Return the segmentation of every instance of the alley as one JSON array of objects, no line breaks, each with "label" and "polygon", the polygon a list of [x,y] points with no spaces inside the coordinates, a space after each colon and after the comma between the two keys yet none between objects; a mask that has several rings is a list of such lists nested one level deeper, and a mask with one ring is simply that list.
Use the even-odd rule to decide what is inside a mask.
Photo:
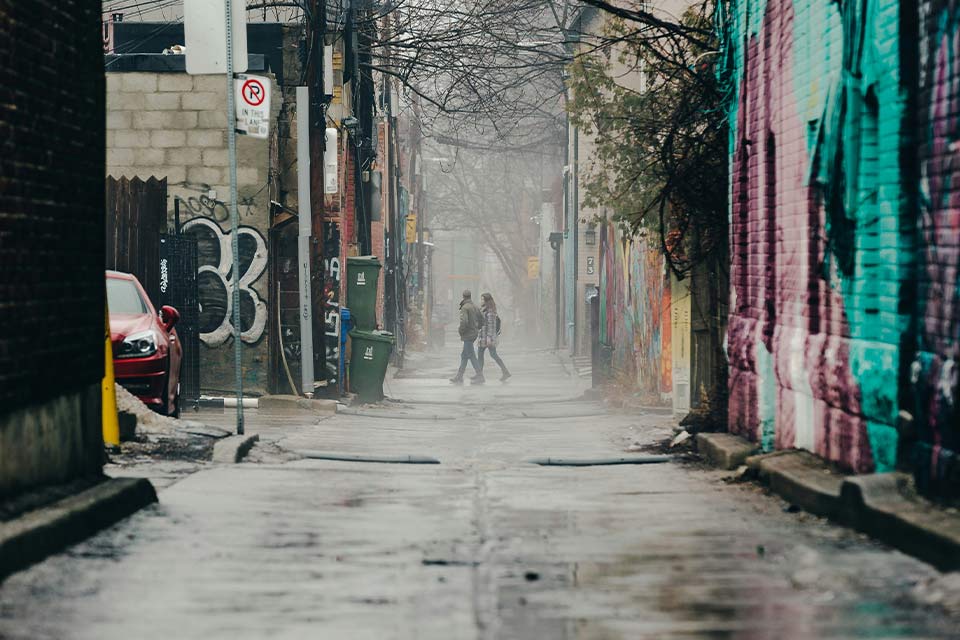
[{"label": "alley", "polygon": [[[630,443],[653,443],[669,436],[673,420],[661,412],[611,413],[597,402],[583,401],[581,381],[550,351],[504,349],[516,377],[508,383],[458,387],[446,382],[456,355],[451,346],[444,353],[414,354],[401,376],[388,380],[386,390],[395,401],[329,416],[250,416],[250,428],[263,434],[248,463],[208,466],[177,481],[159,479],[161,502],[95,537],[6,580],[0,587],[0,639],[118,638],[479,638],[568,639],[605,638],[939,638],[956,637],[957,621],[941,609],[925,604],[921,592],[939,578],[932,568],[845,530],[788,509],[750,484],[725,483],[723,474],[687,462],[579,468],[539,467],[524,461],[544,457],[621,457]],[[311,451],[390,456],[419,455],[439,458],[440,465],[374,464],[303,459],[293,453]],[[229,414],[200,413],[209,424],[229,424]]]}]

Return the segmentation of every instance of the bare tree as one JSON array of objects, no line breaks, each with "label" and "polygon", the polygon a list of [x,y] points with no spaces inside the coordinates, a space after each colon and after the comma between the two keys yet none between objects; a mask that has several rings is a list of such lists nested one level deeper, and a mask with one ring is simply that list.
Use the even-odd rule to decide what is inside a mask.
[{"label": "bare tree", "polygon": [[496,153],[460,149],[455,159],[440,164],[429,176],[431,205],[434,212],[433,227],[470,231],[492,251],[515,292],[524,290],[526,286],[526,261],[528,256],[537,254],[537,230],[533,219],[539,208],[541,192],[539,166],[528,153]]}]

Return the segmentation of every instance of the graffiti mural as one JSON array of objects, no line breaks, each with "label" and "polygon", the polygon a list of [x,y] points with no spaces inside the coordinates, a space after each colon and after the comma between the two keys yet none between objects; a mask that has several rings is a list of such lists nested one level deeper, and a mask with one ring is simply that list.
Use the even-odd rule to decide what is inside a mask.
[{"label": "graffiti mural", "polygon": [[910,409],[918,429],[919,441],[913,454],[918,485],[929,493],[949,493],[960,488],[960,413],[957,408],[958,376],[957,362],[960,355],[960,190],[954,186],[958,170],[956,159],[960,144],[960,123],[956,115],[960,109],[960,87],[957,83],[957,63],[960,58],[960,4],[940,1],[925,4],[921,25],[919,91],[921,142],[919,157],[921,182],[919,228],[918,280],[925,295],[918,298],[916,349],[910,372],[913,405]]},{"label": "graffiti mural", "polygon": [[899,90],[896,56],[880,52],[897,49],[897,4],[739,0],[733,3],[725,39],[735,98],[731,105],[731,307],[728,333],[730,430],[761,443],[763,449],[806,448],[855,472],[891,470],[896,463],[900,347],[907,319],[899,305],[901,285],[909,271],[909,253],[899,232],[904,214],[897,166],[904,97]]},{"label": "graffiti mural", "polygon": [[670,323],[670,291],[664,259],[658,250],[641,238],[631,237],[617,229],[611,221],[600,227],[600,310],[600,343],[613,346],[612,365],[615,371],[625,376],[642,391],[656,399],[663,400],[672,392],[672,367]]},{"label": "graffiti mural", "polygon": [[340,238],[339,225],[332,222],[324,222],[324,268],[323,306],[325,325],[325,358],[327,374],[330,379],[340,380],[339,366],[341,333],[340,300],[340,293],[342,277],[342,268],[340,256]]},{"label": "graffiti mural", "polygon": [[[232,323],[233,303],[233,273],[232,231],[225,232],[216,221],[205,217],[196,217],[183,224],[182,233],[196,236],[198,243],[198,282],[200,306],[200,338],[207,345],[213,347],[224,344],[233,334],[234,328]],[[239,230],[240,312],[242,342],[255,345],[262,337],[267,325],[267,306],[253,286],[267,269],[267,249],[263,236],[253,227],[241,226]]]}]

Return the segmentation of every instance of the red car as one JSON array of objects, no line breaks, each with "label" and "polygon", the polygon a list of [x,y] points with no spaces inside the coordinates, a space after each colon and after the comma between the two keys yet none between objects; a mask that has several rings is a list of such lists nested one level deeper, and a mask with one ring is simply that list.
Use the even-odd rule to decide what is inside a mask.
[{"label": "red car", "polygon": [[176,417],[180,416],[180,377],[182,357],[182,347],[174,328],[180,317],[178,311],[170,306],[164,306],[157,313],[136,276],[125,273],[106,271],[106,284],[110,318],[110,328],[116,381],[157,412]]}]

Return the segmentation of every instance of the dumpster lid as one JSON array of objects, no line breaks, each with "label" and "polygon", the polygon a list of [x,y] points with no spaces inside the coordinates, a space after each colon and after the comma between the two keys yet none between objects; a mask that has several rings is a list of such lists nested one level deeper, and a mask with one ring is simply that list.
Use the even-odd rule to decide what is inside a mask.
[{"label": "dumpster lid", "polygon": [[376,330],[374,331],[365,331],[354,329],[349,334],[351,338],[356,339],[376,341],[394,344],[394,335],[389,332]]},{"label": "dumpster lid", "polygon": [[374,255],[364,256],[347,257],[347,265],[370,266],[381,266],[378,257]]}]

